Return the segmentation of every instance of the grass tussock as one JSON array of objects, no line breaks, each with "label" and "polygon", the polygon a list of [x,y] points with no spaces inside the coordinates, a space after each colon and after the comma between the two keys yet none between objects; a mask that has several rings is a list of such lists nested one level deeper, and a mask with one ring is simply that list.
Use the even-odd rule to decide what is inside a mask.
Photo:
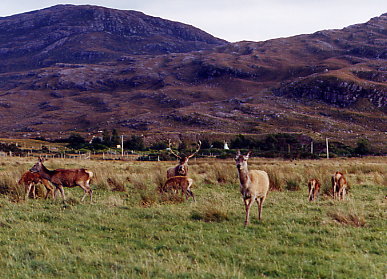
[{"label": "grass tussock", "polygon": [[208,206],[199,210],[195,210],[191,212],[191,219],[196,220],[207,222],[217,222],[219,223],[224,221],[228,221],[229,219],[227,212],[224,211],[218,208],[212,206]]},{"label": "grass tussock", "polygon": [[366,221],[364,216],[354,213],[345,213],[341,211],[331,211],[326,214],[336,222],[340,224],[347,225],[355,227],[363,227],[366,225]]},{"label": "grass tussock", "polygon": [[107,177],[107,183],[109,184],[110,188],[111,191],[120,192],[126,192],[126,189],[123,183],[118,181],[114,178],[109,177],[108,179]]}]

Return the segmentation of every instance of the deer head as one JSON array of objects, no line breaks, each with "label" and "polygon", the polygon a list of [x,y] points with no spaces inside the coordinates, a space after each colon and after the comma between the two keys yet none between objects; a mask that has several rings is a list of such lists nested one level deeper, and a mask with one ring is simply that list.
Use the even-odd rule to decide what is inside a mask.
[{"label": "deer head", "polygon": [[247,169],[247,162],[251,153],[251,151],[249,151],[246,155],[242,155],[238,149],[235,159],[236,165],[236,166],[238,170],[245,169]]},{"label": "deer head", "polygon": [[42,171],[43,167],[43,165],[44,159],[41,157],[39,157],[38,160],[37,164],[36,162],[35,164],[30,170],[31,172],[36,173]]},{"label": "deer head", "polygon": [[197,154],[197,153],[200,149],[201,145],[201,141],[199,140],[197,144],[197,148],[195,152],[187,156],[183,155],[180,155],[174,152],[171,146],[171,142],[169,139],[169,145],[168,145],[170,153],[172,154],[179,159],[179,165],[182,166],[187,164],[189,159],[193,157],[193,156]]}]

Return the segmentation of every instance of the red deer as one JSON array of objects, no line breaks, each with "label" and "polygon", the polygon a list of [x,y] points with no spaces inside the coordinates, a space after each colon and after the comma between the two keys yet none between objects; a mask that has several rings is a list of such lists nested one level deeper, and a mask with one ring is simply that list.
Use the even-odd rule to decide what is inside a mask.
[{"label": "red deer", "polygon": [[65,200],[65,196],[63,187],[71,187],[80,186],[84,191],[84,195],[81,200],[82,202],[88,193],[90,196],[90,201],[92,201],[92,190],[89,185],[90,181],[93,176],[92,172],[85,169],[64,169],[48,170],[43,164],[43,158],[39,158],[38,162],[29,170],[32,172],[37,173],[43,178],[48,180],[56,187],[55,192],[58,190],[60,191],[64,202]]},{"label": "red deer", "polygon": [[341,176],[342,178],[343,174],[342,173],[337,171],[332,177],[331,182],[332,180],[332,188],[333,198],[335,199],[339,198],[337,197],[338,189],[338,182]]},{"label": "red deer", "polygon": [[181,190],[182,197],[184,195],[185,195],[187,200],[188,200],[189,196],[192,196],[193,200],[196,201],[193,193],[190,188],[193,182],[193,180],[192,179],[185,176],[173,176],[175,177],[168,178],[164,185],[163,186],[159,188],[161,194],[163,192],[169,192],[167,191],[171,190],[176,193],[180,190]]},{"label": "red deer", "polygon": [[167,178],[170,178],[176,176],[187,176],[188,174],[188,160],[194,156],[200,149],[201,145],[201,141],[199,139],[198,143],[198,147],[196,151],[190,155],[188,156],[181,156],[175,153],[172,149],[171,145],[171,141],[169,139],[169,149],[171,153],[179,159],[179,163],[177,166],[169,168],[167,171]]},{"label": "red deer", "polygon": [[314,201],[318,198],[317,197],[319,194],[321,186],[320,182],[316,179],[311,179],[310,181],[309,179],[308,185],[309,201]]},{"label": "red deer", "polygon": [[35,185],[39,183],[42,183],[45,187],[47,191],[46,196],[45,194],[45,199],[47,199],[48,195],[51,193],[52,198],[54,199],[54,188],[49,182],[49,181],[41,177],[38,173],[35,173],[28,171],[23,174],[18,182],[19,185],[24,185],[25,187],[26,192],[25,199],[27,200],[29,196],[31,191],[32,191],[33,197],[35,200],[36,196],[36,189]]},{"label": "red deer", "polygon": [[248,170],[247,161],[251,153],[252,152],[248,152],[246,156],[241,155],[238,149],[235,160],[240,182],[240,190],[242,197],[244,201],[246,213],[245,226],[249,224],[250,209],[255,200],[258,205],[258,220],[261,220],[261,216],[262,212],[263,204],[266,198],[269,188],[269,179],[268,175],[265,171],[257,170]]},{"label": "red deer", "polygon": [[345,200],[345,198],[347,187],[348,187],[346,178],[342,175],[339,179],[337,183],[337,189],[336,187],[337,193],[337,198],[340,200]]}]

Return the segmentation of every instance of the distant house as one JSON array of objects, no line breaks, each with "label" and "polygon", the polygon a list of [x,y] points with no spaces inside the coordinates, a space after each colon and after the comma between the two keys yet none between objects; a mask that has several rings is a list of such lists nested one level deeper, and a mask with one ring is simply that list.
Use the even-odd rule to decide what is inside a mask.
[{"label": "distant house", "polygon": [[224,141],[224,148],[225,150],[229,150],[229,149],[228,145],[226,141]]}]

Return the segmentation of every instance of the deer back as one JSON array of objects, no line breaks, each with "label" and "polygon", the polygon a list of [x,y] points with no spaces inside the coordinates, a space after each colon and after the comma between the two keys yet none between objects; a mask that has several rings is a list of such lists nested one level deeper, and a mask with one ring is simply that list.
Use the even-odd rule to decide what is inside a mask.
[{"label": "deer back", "polygon": [[84,169],[56,169],[50,179],[52,183],[56,184],[60,184],[66,187],[73,187],[79,184],[79,182],[85,182],[90,180],[92,175],[89,174],[92,173]]},{"label": "deer back", "polygon": [[268,175],[265,171],[257,170],[250,170],[249,173],[250,182],[248,187],[251,193],[255,194],[258,197],[262,197],[266,196],[269,189],[269,179]]}]

